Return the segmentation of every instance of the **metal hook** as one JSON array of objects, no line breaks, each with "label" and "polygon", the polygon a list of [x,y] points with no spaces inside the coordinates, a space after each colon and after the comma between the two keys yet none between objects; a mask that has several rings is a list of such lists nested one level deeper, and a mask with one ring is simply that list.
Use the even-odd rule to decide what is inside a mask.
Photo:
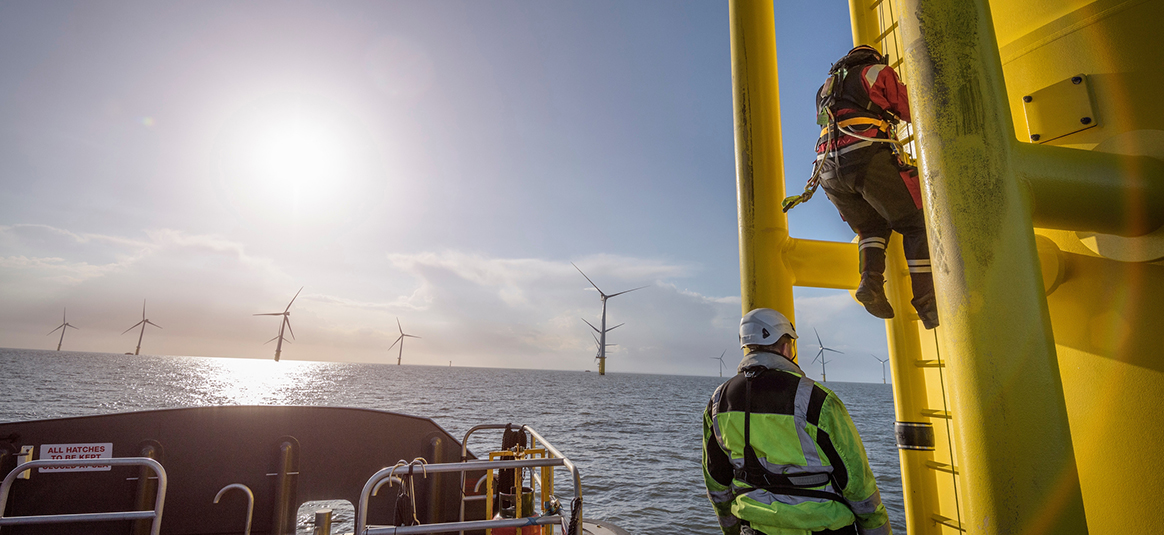
[{"label": "metal hook", "polygon": [[376,496],[381,487],[386,483],[390,485],[393,482],[399,483],[402,488],[404,487],[403,480],[395,475],[396,470],[405,466],[409,466],[402,460],[400,460],[392,467],[387,477],[379,481],[374,487],[371,494],[372,496]]},{"label": "metal hook", "polygon": [[254,498],[253,492],[245,484],[234,483],[223,487],[215,496],[213,503],[218,504],[222,496],[229,490],[236,489],[244,492],[248,500],[248,505],[244,533],[244,535],[250,535],[253,514]]}]

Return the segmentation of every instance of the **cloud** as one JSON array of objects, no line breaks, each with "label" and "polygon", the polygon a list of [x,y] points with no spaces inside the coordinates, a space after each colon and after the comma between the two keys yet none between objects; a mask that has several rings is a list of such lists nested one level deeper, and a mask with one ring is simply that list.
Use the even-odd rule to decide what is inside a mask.
[{"label": "cloud", "polygon": [[[552,369],[594,369],[595,344],[587,322],[600,325],[602,304],[596,291],[567,259],[505,258],[454,250],[385,254],[383,266],[342,277],[361,277],[339,286],[334,273],[315,273],[249,253],[243,244],[218,236],[189,234],[170,229],[150,230],[141,238],[83,234],[41,225],[0,226],[0,298],[7,304],[0,312],[0,346],[49,348],[43,333],[55,326],[61,309],[68,306],[70,322],[84,329],[67,335],[65,349],[118,352],[132,349],[133,342],[120,333],[140,318],[141,299],[148,298],[147,315],[165,329],[148,333],[142,350],[157,354],[184,354],[270,358],[274,345],[263,345],[278,329],[278,318],[252,316],[256,313],[282,311],[298,286],[307,287],[291,308],[295,339],[282,349],[287,359],[392,362],[397,350],[387,351],[399,334],[397,320],[406,332],[422,338],[407,340],[404,363]],[[610,332],[607,369],[613,372],[714,375],[719,365],[712,359],[727,350],[729,364],[738,358],[739,295],[707,296],[681,286],[696,269],[660,260],[613,255],[597,255],[573,259],[607,294],[645,287],[607,300],[607,328],[626,323]],[[883,325],[867,316],[846,292],[800,291],[796,300],[803,356],[815,353],[815,326],[828,344],[857,357],[868,352],[867,338],[884,347]],[[844,380],[843,364],[829,375]],[[881,365],[870,357],[871,370]]]}]

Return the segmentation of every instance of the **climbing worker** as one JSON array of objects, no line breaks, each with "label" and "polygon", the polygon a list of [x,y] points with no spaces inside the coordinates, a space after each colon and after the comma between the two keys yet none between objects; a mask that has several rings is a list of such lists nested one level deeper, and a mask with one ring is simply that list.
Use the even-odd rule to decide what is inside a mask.
[{"label": "climbing worker", "polygon": [[859,260],[861,279],[855,296],[873,316],[885,319],[894,317],[894,311],[884,292],[885,249],[893,229],[901,234],[912,284],[912,303],[927,330],[939,325],[917,169],[909,163],[909,158],[892,133],[899,121],[910,121],[910,111],[905,87],[884,56],[871,46],[862,45],[854,48],[831,67],[828,78],[817,94],[816,104],[822,131],[816,146],[817,157],[813,175],[803,195],[786,198],[785,211],[810,197],[818,182],[844,219],[858,236]]},{"label": "climbing worker", "polygon": [[773,309],[759,308],[744,314],[740,326],[740,341],[745,353],[736,375],[716,389],[703,416],[703,471],[707,490],[724,535],[892,534],[887,512],[883,504],[860,437],[843,403],[833,392],[806,376],[795,362],[795,329],[787,318]]}]

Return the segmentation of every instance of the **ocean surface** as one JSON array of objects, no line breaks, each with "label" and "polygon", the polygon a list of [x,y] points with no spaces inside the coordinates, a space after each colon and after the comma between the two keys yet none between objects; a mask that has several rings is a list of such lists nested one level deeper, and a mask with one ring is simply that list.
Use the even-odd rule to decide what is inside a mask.
[{"label": "ocean surface", "polygon": [[[703,484],[701,469],[701,416],[709,397],[724,378],[612,373],[605,376],[587,372],[365,364],[194,357],[146,356],[0,348],[0,421],[17,421],[168,408],[216,405],[306,405],[362,407],[428,417],[459,438],[473,425],[488,423],[530,424],[576,463],[582,475],[585,517],[609,521],[637,535],[717,534],[719,530]],[[895,532],[905,533],[898,455],[894,443],[892,390],[888,384],[827,383],[845,402],[863,439]],[[337,529],[352,532],[351,513],[337,509]],[[300,533],[310,533],[310,507],[300,510]],[[470,450],[482,453],[497,445],[470,441]],[[559,486],[569,479],[559,475]]]}]

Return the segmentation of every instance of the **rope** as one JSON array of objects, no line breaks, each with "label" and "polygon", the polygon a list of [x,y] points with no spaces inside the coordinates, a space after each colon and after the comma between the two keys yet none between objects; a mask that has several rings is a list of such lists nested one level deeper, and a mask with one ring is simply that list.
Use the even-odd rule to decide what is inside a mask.
[{"label": "rope", "polygon": [[962,524],[958,487],[957,474],[955,468],[955,462],[951,426],[952,415],[950,414],[947,402],[947,395],[944,383],[944,367],[941,357],[939,343],[937,345],[936,332],[937,326],[934,333],[935,352],[937,356],[939,376],[942,394],[943,409],[949,417],[945,419],[945,425],[947,434],[949,455],[956,510],[956,515],[960,527]]}]

